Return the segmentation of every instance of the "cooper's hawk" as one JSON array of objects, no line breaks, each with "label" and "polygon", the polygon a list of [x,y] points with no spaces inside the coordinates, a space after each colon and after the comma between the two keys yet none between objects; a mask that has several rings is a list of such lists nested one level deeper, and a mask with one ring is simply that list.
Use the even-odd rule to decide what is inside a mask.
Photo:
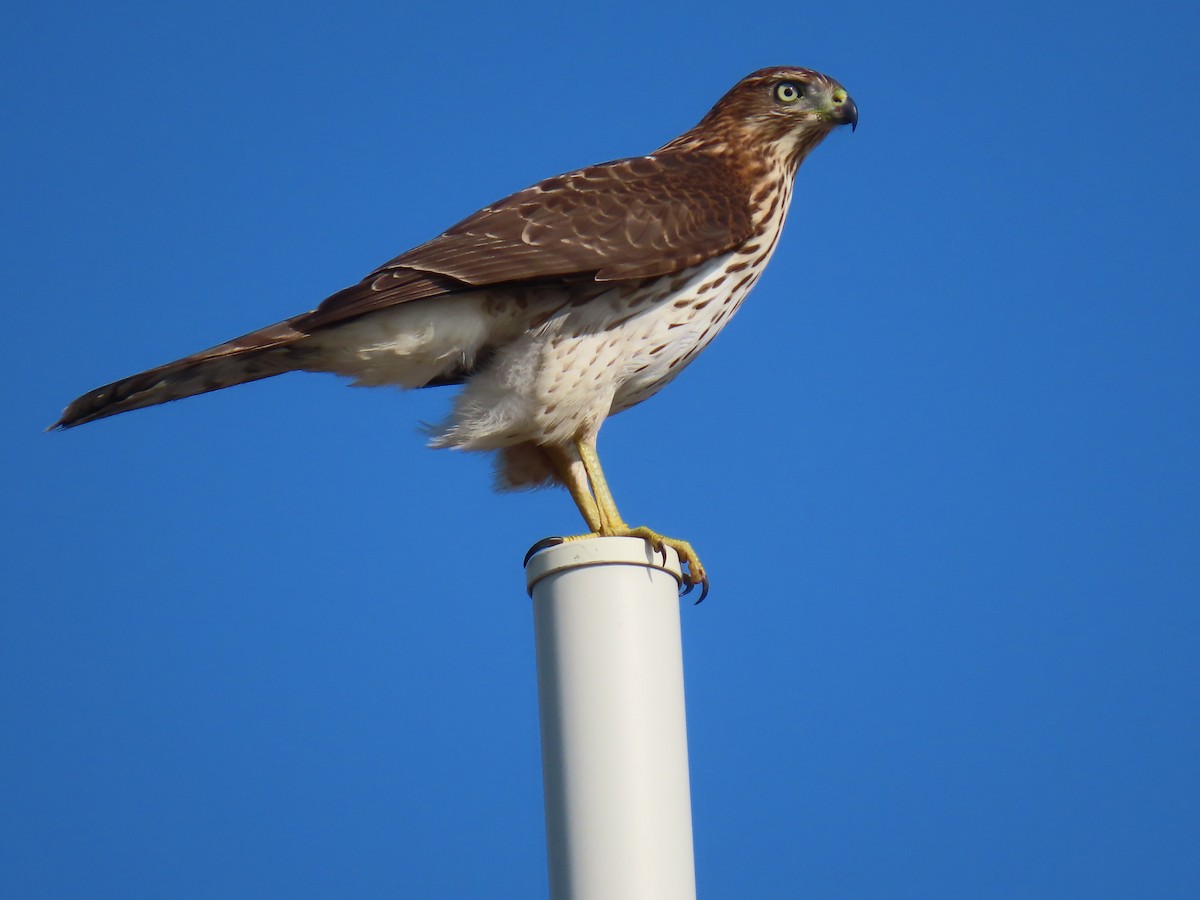
[{"label": "cooper's hawk", "polygon": [[604,479],[595,446],[603,420],[656,394],[708,345],[741,304],[777,246],[796,171],[807,154],[837,125],[858,123],[856,106],[843,88],[829,77],[805,68],[776,67],[756,71],[733,87],[696,126],[649,155],[603,163],[546,180],[485,207],[432,240],[402,254],[311,311],[87,393],[70,404],[53,427],[66,428],[115,414],[296,370],[330,372],[350,377],[359,385],[410,388],[462,384],[450,415],[434,432],[432,446],[497,452],[498,488],[519,489],[554,482],[567,486],[592,534],[637,536],[675,548],[688,567],[688,587],[709,582],[690,544],[625,524]]}]

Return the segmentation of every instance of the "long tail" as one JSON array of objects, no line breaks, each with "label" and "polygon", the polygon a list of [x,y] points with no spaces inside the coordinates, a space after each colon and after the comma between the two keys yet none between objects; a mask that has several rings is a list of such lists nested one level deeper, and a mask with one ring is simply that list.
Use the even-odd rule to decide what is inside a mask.
[{"label": "long tail", "polygon": [[265,378],[302,368],[303,341],[308,335],[292,326],[296,319],[291,319],[242,336],[209,349],[125,378],[86,393],[70,403],[61,416],[48,430],[65,429],[113,415]]}]

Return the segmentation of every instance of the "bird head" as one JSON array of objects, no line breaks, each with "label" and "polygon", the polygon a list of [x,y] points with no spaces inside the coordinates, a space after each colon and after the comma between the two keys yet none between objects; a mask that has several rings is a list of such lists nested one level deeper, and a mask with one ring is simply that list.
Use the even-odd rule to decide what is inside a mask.
[{"label": "bird head", "polygon": [[695,128],[672,143],[693,146],[718,144],[737,153],[754,148],[777,149],[797,162],[837,126],[849,124],[854,131],[858,120],[857,107],[845,89],[833,78],[810,69],[780,66],[762,69],[744,78],[725,94]]}]

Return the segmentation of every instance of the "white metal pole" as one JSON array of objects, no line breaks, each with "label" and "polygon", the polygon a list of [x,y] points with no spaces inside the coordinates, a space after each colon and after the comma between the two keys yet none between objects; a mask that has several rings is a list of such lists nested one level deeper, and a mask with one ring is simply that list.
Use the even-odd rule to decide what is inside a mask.
[{"label": "white metal pole", "polygon": [[695,885],[678,590],[680,568],[674,551],[655,552],[640,538],[605,538],[565,542],[537,551],[526,563],[527,584],[533,600],[541,721],[550,890],[551,900],[694,900]]}]

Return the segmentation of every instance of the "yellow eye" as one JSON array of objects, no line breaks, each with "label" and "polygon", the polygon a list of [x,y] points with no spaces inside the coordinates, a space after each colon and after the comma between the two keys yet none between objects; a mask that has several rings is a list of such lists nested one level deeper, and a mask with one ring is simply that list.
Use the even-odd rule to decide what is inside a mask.
[{"label": "yellow eye", "polygon": [[776,98],[782,102],[787,103],[792,103],[799,99],[801,93],[799,87],[795,82],[785,81],[776,86],[775,93]]}]

